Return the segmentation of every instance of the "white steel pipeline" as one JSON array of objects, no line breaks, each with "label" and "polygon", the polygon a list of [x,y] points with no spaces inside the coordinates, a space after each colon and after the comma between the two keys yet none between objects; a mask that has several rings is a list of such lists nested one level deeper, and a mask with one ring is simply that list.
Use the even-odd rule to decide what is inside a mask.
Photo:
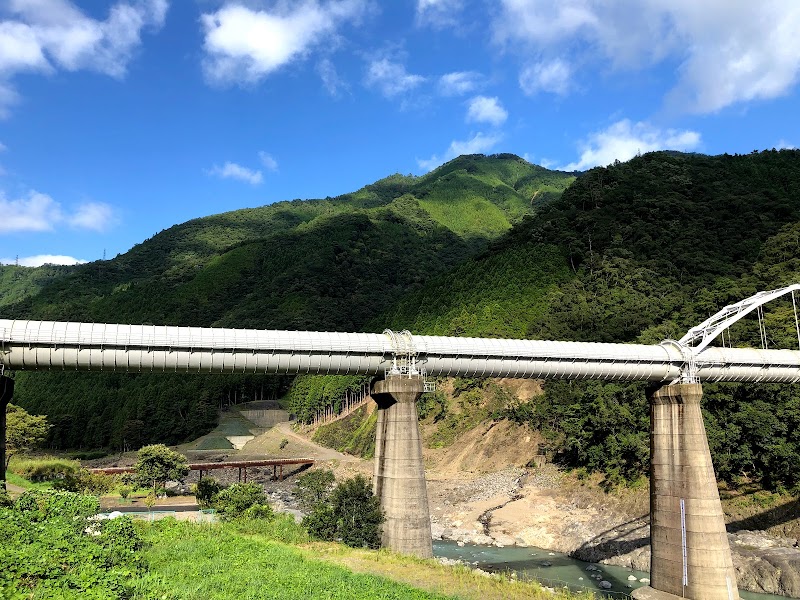
[{"label": "white steel pipeline", "polygon": [[[206,373],[347,374],[383,375],[399,352],[392,334],[254,330],[16,320],[0,320],[0,365],[11,370],[55,370]],[[673,342],[653,345],[417,336],[407,334],[405,352],[410,342],[418,364],[429,376],[492,377],[670,382],[679,378],[686,363],[685,349]],[[800,351],[717,348],[707,348],[695,358],[699,381],[800,382]]]}]

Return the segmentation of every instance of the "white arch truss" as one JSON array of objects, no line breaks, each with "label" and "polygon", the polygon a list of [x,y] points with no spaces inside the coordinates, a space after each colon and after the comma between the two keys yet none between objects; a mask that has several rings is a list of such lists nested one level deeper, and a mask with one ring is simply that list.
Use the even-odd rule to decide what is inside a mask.
[{"label": "white arch truss", "polygon": [[682,369],[680,380],[686,382],[694,382],[699,381],[698,374],[704,363],[709,345],[713,340],[720,336],[735,323],[754,311],[758,318],[762,349],[766,352],[768,344],[766,330],[764,324],[763,305],[787,294],[791,294],[794,312],[795,328],[800,350],[800,325],[798,321],[797,302],[795,298],[795,292],[800,290],[800,284],[794,284],[774,290],[760,292],[736,303],[726,306],[703,322],[692,328],[679,340],[665,340],[661,345],[674,346],[684,354],[685,363]]}]

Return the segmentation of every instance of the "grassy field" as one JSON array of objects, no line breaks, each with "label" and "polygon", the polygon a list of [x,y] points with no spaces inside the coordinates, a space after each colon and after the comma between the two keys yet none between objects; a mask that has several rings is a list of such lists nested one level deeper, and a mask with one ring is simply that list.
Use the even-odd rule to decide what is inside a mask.
[{"label": "grassy field", "polygon": [[354,549],[336,544],[309,541],[306,532],[287,517],[281,516],[270,522],[252,521],[237,523],[199,525],[171,520],[140,524],[146,542],[144,557],[148,565],[148,572],[137,584],[137,598],[194,599],[294,599],[298,598],[343,599],[429,599],[452,598],[483,600],[527,598],[572,598],[576,596],[554,596],[534,583],[519,583],[504,579],[482,576],[466,568],[446,567],[432,560],[421,560],[388,552]]}]

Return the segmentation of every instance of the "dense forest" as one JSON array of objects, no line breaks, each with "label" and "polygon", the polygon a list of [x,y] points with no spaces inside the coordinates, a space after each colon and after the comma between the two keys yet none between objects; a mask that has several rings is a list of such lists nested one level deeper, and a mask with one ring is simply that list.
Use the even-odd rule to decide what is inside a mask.
[{"label": "dense forest", "polygon": [[[657,343],[666,338],[677,338],[723,306],[757,292],[800,280],[800,151],[787,150],[718,157],[660,151],[575,176],[541,169],[511,155],[461,157],[422,177],[392,176],[344,197],[287,203],[196,220],[167,230],[115,259],[42,276],[28,269],[13,288],[8,266],[0,273],[0,305],[3,316],[227,326],[379,331],[386,327],[429,334]],[[530,403],[509,405],[496,416],[529,423],[549,438],[557,459],[567,465],[605,472],[610,481],[633,479],[646,470],[649,454],[647,406],[642,385],[552,382]],[[800,485],[800,391],[794,386],[704,385],[706,425],[719,476],[731,482],[741,477],[759,478],[772,489]],[[186,413],[205,392],[206,407],[217,404],[221,391],[206,392],[201,380],[165,385],[147,377],[116,377],[140,382],[138,394],[101,376],[78,398],[63,391],[76,376],[19,373],[19,402],[33,411],[72,416],[84,429],[64,424],[53,431],[70,431],[57,445],[119,445],[124,425],[163,405],[157,421],[180,436],[196,433],[209,423]],[[359,380],[299,377],[288,395],[294,412],[305,418]],[[766,320],[771,348],[797,344],[790,303],[768,305]],[[731,331],[732,344],[760,345],[757,329],[745,320]],[[86,438],[84,421],[102,409],[106,432]],[[264,379],[246,385],[280,390],[288,383]],[[154,389],[184,387],[170,398]],[[105,389],[122,390],[117,400]],[[92,407],[78,417],[78,406]]]}]

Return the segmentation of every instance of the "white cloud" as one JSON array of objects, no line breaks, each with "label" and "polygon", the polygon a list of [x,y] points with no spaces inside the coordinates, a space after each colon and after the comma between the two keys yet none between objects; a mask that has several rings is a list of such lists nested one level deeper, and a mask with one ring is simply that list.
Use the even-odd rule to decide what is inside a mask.
[{"label": "white cloud", "polygon": [[477,96],[468,101],[467,122],[484,122],[496,126],[502,125],[506,120],[508,116],[508,112],[503,108],[498,97],[493,97]]},{"label": "white cloud", "polygon": [[790,150],[796,149],[796,145],[792,144],[784,139],[780,139],[775,148],[779,150],[785,149]]},{"label": "white cloud", "polygon": [[641,153],[659,150],[673,150],[686,151],[695,149],[700,145],[701,137],[699,133],[687,130],[680,131],[672,129],[662,130],[646,122],[633,123],[625,118],[613,124],[605,130],[593,133],[579,145],[581,152],[579,160],[558,168],[565,171],[583,170],[597,166],[606,166],[617,160],[626,161]]},{"label": "white cloud", "polygon": [[385,97],[393,97],[411,90],[415,88],[425,81],[425,77],[407,72],[405,66],[400,63],[384,59],[370,61],[365,78],[365,84],[369,87],[376,87]]},{"label": "white cloud", "polygon": [[207,171],[208,174],[225,179],[234,179],[246,182],[255,185],[261,184],[263,179],[261,170],[253,170],[235,163],[227,161],[222,167],[215,165],[211,169]]},{"label": "white cloud", "polygon": [[59,204],[49,196],[32,190],[24,198],[9,200],[0,191],[0,214],[4,215],[0,223],[0,234],[23,231],[37,232],[52,231],[55,225],[64,218]]},{"label": "white cloud", "polygon": [[347,84],[339,75],[332,61],[328,58],[324,58],[317,63],[316,69],[326,90],[332,97],[336,98],[340,96],[343,92],[347,92],[349,88]]},{"label": "white cloud", "polygon": [[146,29],[157,30],[163,26],[168,6],[167,0],[131,0],[118,2],[110,7],[107,18],[102,21],[89,17],[69,0],[10,0],[5,8],[8,19],[0,21],[0,116],[6,116],[10,105],[16,101],[18,95],[9,82],[19,72],[52,72],[59,68],[71,71],[86,69],[118,78],[125,76],[127,66],[141,42],[141,32]]},{"label": "white cloud", "polygon": [[84,264],[88,261],[64,255],[53,255],[45,254],[26,257],[21,257],[18,259],[4,258],[0,258],[0,264],[13,265],[18,263],[20,266],[31,267],[38,267],[46,264],[59,265],[69,265]]},{"label": "white cloud", "polygon": [[78,206],[77,211],[66,219],[69,225],[75,228],[93,230],[99,232],[105,232],[117,223],[117,219],[111,206],[105,203],[89,202]]},{"label": "white cloud", "polygon": [[278,164],[274,157],[270,154],[263,151],[260,151],[258,154],[260,160],[263,166],[268,170],[274,172],[278,171]]},{"label": "white cloud", "polygon": [[520,73],[519,82],[520,87],[526,95],[532,96],[541,91],[562,95],[566,95],[570,88],[572,71],[568,63],[560,59],[554,59],[535,63],[524,68]]},{"label": "white cloud", "polygon": [[31,232],[43,232],[55,230],[56,226],[65,223],[73,228],[100,231],[106,231],[117,223],[113,208],[105,203],[92,202],[81,204],[73,211],[65,212],[59,203],[46,194],[32,190],[21,198],[9,200],[0,190],[0,214],[4,215],[0,223],[0,234],[26,231]]},{"label": "white cloud", "polygon": [[441,94],[447,96],[457,96],[467,94],[477,89],[483,85],[483,76],[479,73],[471,71],[461,71],[448,73],[440,77],[438,85]]},{"label": "white cloud", "polygon": [[203,63],[205,75],[210,82],[221,84],[236,82],[243,83],[257,82],[281,67],[308,54],[312,48],[328,40],[334,39],[338,28],[342,23],[358,21],[367,8],[367,0],[330,0],[323,2],[316,0],[303,0],[299,2],[279,2],[269,9],[255,10],[236,3],[228,3],[215,13],[202,14],[201,21],[205,38],[204,43],[205,57]]},{"label": "white cloud", "polygon": [[431,171],[445,162],[462,155],[482,153],[486,152],[496,146],[502,139],[501,134],[492,134],[488,135],[478,132],[470,138],[466,140],[453,140],[450,144],[448,148],[442,156],[434,155],[427,159],[417,159],[417,162],[421,169],[427,171]]},{"label": "white cloud", "polygon": [[[734,104],[784,95],[797,83],[800,75],[800,3],[795,0],[765,0],[755,3],[744,0],[623,0],[612,2],[602,0],[503,0],[493,24],[494,40],[508,48],[520,48],[542,65],[541,57],[566,57],[567,63],[587,65],[590,69],[641,69],[664,62],[671,71],[674,61],[680,64],[677,81],[668,99],[671,103],[682,110],[705,113],[713,112]],[[524,69],[536,84],[536,64]],[[567,80],[555,77],[554,82]]]},{"label": "white cloud", "polygon": [[418,24],[431,26],[435,28],[442,28],[454,26],[458,24],[458,18],[464,6],[464,0],[417,0],[416,17]]}]

